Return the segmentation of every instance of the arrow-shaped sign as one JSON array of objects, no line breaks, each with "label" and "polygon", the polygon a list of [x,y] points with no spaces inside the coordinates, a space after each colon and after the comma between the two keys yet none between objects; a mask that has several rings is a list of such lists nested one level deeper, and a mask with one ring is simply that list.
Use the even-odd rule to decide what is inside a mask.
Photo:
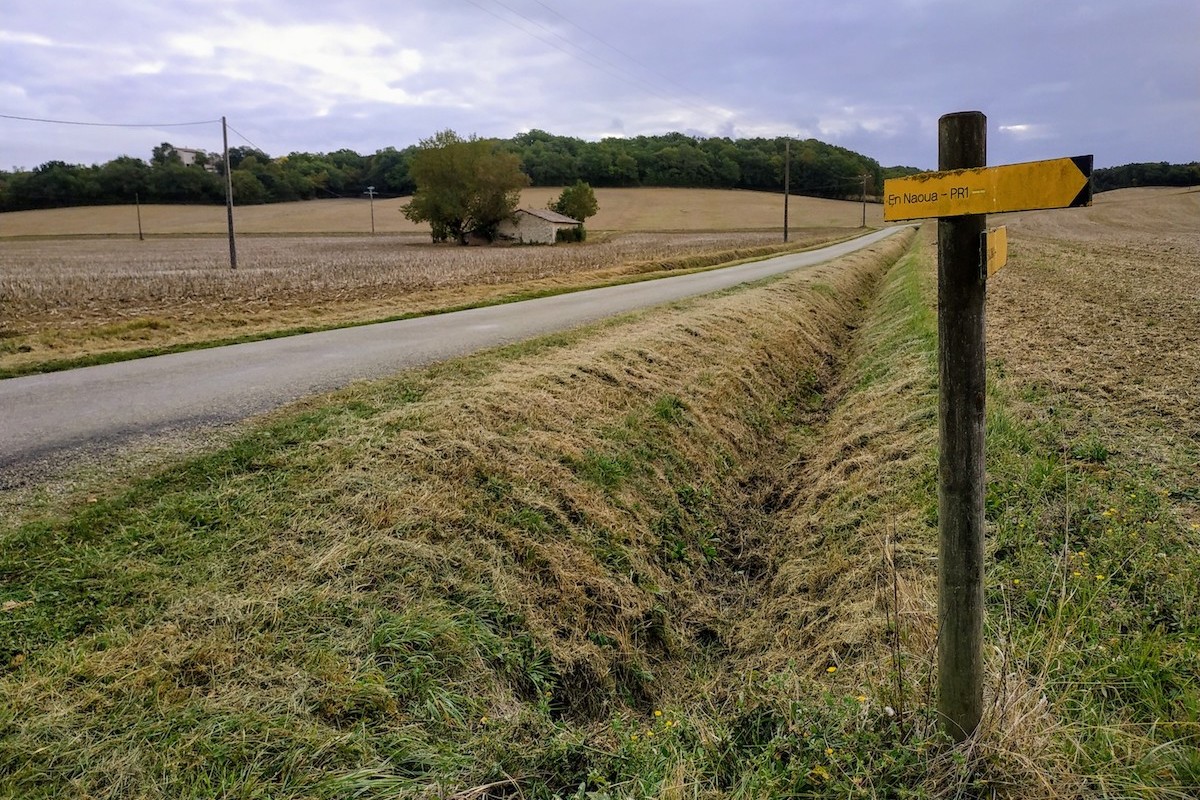
[{"label": "arrow-shaped sign", "polygon": [[889,221],[1092,205],[1091,176],[1093,156],[1088,155],[993,167],[926,173],[884,181],[884,220]]}]

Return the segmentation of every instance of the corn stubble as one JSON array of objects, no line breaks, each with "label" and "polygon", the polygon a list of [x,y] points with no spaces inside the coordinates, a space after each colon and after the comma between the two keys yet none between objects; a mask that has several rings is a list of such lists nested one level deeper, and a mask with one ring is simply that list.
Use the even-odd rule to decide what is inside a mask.
[{"label": "corn stubble", "polygon": [[[601,284],[647,274],[769,254],[782,250],[772,233],[641,233],[621,235],[580,246],[538,247],[480,247],[434,246],[417,236],[359,237],[247,237],[239,245],[239,270],[229,271],[227,246],[221,239],[155,239],[144,242],[122,239],[0,240],[0,364],[8,365],[154,346],[167,346],[303,327],[349,324],[409,313],[424,313],[531,292],[560,291],[571,286]],[[813,228],[798,235],[799,247],[840,238],[846,231]]]}]

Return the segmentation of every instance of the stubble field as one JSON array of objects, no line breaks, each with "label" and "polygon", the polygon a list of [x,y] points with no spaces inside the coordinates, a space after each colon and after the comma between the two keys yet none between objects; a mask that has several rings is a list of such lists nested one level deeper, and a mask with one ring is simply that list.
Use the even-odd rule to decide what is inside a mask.
[{"label": "stubble field", "polygon": [[[782,195],[764,192],[708,189],[600,188],[595,190],[600,211],[586,222],[590,231],[699,231],[741,229],[780,229],[782,221]],[[365,199],[331,199],[241,207],[235,209],[235,226],[238,232],[250,234],[369,234],[371,230],[370,202]],[[137,235],[137,213],[133,205],[46,210],[0,214],[0,238],[24,236]],[[225,209],[220,206],[186,206],[146,205],[141,208],[143,230],[149,235],[223,235],[226,231]],[[859,203],[795,196],[790,199],[790,221],[794,227],[860,227],[862,210]],[[399,212],[410,198],[387,198],[374,201],[375,229],[380,234],[425,234],[428,228],[411,223]],[[521,206],[542,209],[561,192],[561,188],[535,187],[522,191]],[[877,227],[882,224],[882,206],[867,204],[867,225]]]},{"label": "stubble field", "polygon": [[[593,237],[585,245],[546,247],[462,247],[430,244],[427,235],[408,223],[387,235],[351,234],[364,207],[350,200],[241,208],[239,229],[273,233],[239,238],[237,271],[229,270],[227,241],[222,237],[196,234],[221,231],[223,209],[192,207],[157,207],[142,210],[148,229],[166,232],[141,241],[127,236],[79,236],[120,231],[122,208],[70,209],[0,215],[0,375],[66,365],[88,358],[105,358],[292,331],[358,323],[648,277],[788,251],[851,236],[861,220],[858,204],[794,197],[790,243],[783,246],[780,229],[764,230],[759,226],[780,222],[781,197],[764,193],[652,190],[600,190],[601,212],[592,223]],[[526,205],[544,205],[552,189],[527,191]],[[387,202],[378,202],[376,217],[401,217]]]},{"label": "stubble field", "polygon": [[1002,354],[1005,372],[1035,396],[1048,398],[1069,438],[1107,450],[1111,458],[1144,465],[1188,485],[1178,509],[1192,523],[1200,523],[1195,468],[1200,461],[1200,190],[1146,188],[1100,194],[1092,208],[1010,216],[1007,222],[1016,242],[1013,254],[1021,268],[1002,272],[989,293],[989,352]]}]

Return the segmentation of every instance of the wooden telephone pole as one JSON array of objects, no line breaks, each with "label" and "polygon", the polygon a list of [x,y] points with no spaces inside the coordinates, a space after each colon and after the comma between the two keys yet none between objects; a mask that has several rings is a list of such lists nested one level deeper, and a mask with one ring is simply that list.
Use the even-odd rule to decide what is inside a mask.
[{"label": "wooden telephone pole", "polygon": [[222,116],[221,121],[222,125],[224,160],[226,183],[226,197],[227,223],[230,257],[230,270],[237,270],[237,259],[233,217],[233,198],[232,177],[230,165],[226,118]]},{"label": "wooden telephone pole", "polygon": [[861,190],[861,195],[862,217],[861,227],[866,228],[866,188],[869,175],[865,174],[860,177],[862,183]]},{"label": "wooden telephone pole", "polygon": [[368,195],[370,200],[370,210],[371,230],[371,234],[375,235],[375,219],[373,205],[374,198],[376,194],[374,186],[368,186],[367,191],[363,193]]},{"label": "wooden telephone pole", "polygon": [[785,139],[785,146],[784,194],[783,240],[785,243],[789,241],[789,225],[788,210],[790,190],[790,139]]}]

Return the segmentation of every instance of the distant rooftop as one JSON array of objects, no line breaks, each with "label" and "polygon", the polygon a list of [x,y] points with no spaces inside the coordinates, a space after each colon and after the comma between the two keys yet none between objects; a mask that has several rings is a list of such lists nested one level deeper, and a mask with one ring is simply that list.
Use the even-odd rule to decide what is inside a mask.
[{"label": "distant rooftop", "polygon": [[518,208],[516,212],[524,212],[552,223],[567,224],[582,224],[580,220],[577,220],[562,214],[546,209]]}]

